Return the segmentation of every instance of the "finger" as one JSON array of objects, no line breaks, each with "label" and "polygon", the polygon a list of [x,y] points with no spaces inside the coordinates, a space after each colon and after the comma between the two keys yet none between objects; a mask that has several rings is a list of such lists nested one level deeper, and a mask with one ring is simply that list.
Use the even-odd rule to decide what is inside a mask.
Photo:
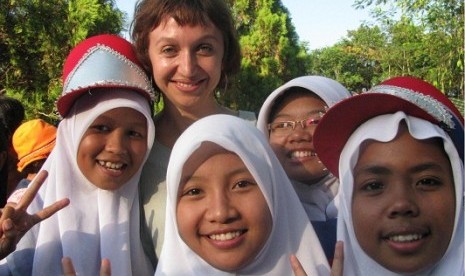
[{"label": "finger", "polygon": [[14,207],[11,206],[7,204],[3,209],[2,212],[0,219],[0,222],[2,222],[9,218],[10,218],[14,215],[15,211]]},{"label": "finger", "polygon": [[295,255],[291,255],[290,257],[290,261],[292,269],[294,273],[294,276],[307,276],[306,271],[305,273],[304,269],[301,264],[297,257]]},{"label": "finger", "polygon": [[343,254],[343,242],[341,241],[337,241],[336,243],[334,257],[331,270],[331,276],[342,276],[343,274],[343,261],[344,257]]},{"label": "finger", "polygon": [[101,263],[101,265],[100,276],[111,276],[111,264],[109,260],[110,259],[103,259]]},{"label": "finger", "polygon": [[44,170],[41,170],[36,176],[30,184],[26,191],[19,202],[18,203],[16,207],[18,209],[26,210],[36,195],[41,186],[47,177],[48,176],[48,172]]},{"label": "finger", "polygon": [[64,276],[74,276],[76,275],[73,264],[71,258],[67,257],[63,257],[62,260],[62,267]]},{"label": "finger", "polygon": [[8,255],[16,249],[16,241],[18,236],[18,232],[13,228],[13,224],[12,220],[9,218],[2,222],[1,228],[3,229],[3,234],[0,240],[0,256],[4,257]]},{"label": "finger", "polygon": [[48,218],[60,210],[69,205],[70,201],[68,198],[66,198],[60,200],[45,208],[37,212],[33,217],[33,223],[34,225],[38,223],[43,220]]},{"label": "finger", "polygon": [[[6,205],[3,209],[2,214],[0,218],[0,226],[1,224],[0,231],[0,238],[3,234],[4,236],[5,231],[9,230],[9,229],[5,229],[6,226],[8,228],[8,226],[12,227],[12,224],[11,219],[14,215],[15,211],[14,208],[8,205]],[[9,221],[10,222],[5,224],[5,223],[8,219]]]}]

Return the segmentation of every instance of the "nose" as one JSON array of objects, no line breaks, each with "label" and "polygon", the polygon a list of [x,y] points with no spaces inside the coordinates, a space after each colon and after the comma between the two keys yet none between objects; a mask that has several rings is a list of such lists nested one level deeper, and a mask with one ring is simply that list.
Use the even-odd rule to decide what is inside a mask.
[{"label": "nose", "polygon": [[179,63],[178,68],[179,72],[185,77],[190,77],[194,75],[197,67],[197,58],[195,54],[196,53],[192,53],[189,51],[183,51],[180,55]]},{"label": "nose", "polygon": [[308,141],[312,141],[313,137],[314,129],[311,125],[306,127],[302,121],[298,123],[297,123],[295,127],[292,131],[289,136],[289,140],[292,142],[305,141],[310,142]]},{"label": "nose", "polygon": [[123,132],[119,130],[114,130],[108,135],[105,147],[106,150],[115,154],[123,154],[127,152],[126,139],[126,138]]},{"label": "nose", "polygon": [[409,185],[403,184],[402,187],[397,187],[392,190],[394,190],[389,200],[391,202],[388,211],[388,215],[390,218],[405,217],[414,217],[419,215],[419,209],[414,189],[410,189]]},{"label": "nose", "polygon": [[235,220],[239,215],[238,211],[235,207],[233,203],[227,194],[223,191],[224,192],[218,192],[211,196],[209,200],[206,214],[206,218],[209,222],[222,223],[222,224],[229,223]]}]

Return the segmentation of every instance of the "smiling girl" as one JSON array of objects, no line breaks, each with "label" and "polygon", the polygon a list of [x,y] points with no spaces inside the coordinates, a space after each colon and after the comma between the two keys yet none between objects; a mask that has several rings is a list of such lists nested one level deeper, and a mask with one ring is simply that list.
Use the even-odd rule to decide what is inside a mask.
[{"label": "smiling girl", "polygon": [[328,264],[315,233],[286,175],[265,138],[255,127],[236,117],[228,115],[212,115],[198,121],[184,132],[175,145],[168,169],[167,180],[168,195],[167,204],[165,240],[157,269],[156,275],[291,275],[293,271],[288,257],[294,253],[302,263],[306,272],[310,275],[329,275]]},{"label": "smiling girl", "polygon": [[[98,275],[102,258],[112,262],[112,275],[152,275],[154,270],[143,250],[140,240],[138,183],[143,164],[152,145],[155,131],[151,117],[150,102],[152,98],[152,90],[147,77],[139,66],[131,44],[124,39],[113,35],[100,35],[84,40],[71,51],[65,63],[63,73],[63,92],[57,103],[58,110],[63,119],[58,126],[56,144],[42,169],[48,171],[48,176],[27,210],[32,213],[62,198],[68,198],[71,205],[38,224],[25,234],[19,242],[15,251],[1,261],[0,275],[62,275],[61,261],[64,256],[71,258],[77,275]],[[25,209],[14,209],[20,215]],[[23,225],[14,225],[20,230]]]},{"label": "smiling girl", "polygon": [[[344,275],[464,275],[464,225],[463,198],[464,194],[463,147],[463,117],[453,104],[435,87],[419,79],[411,77],[398,77],[386,81],[374,87],[368,92],[341,102],[328,111],[315,131],[315,143],[320,158],[334,174],[340,176],[341,188],[335,200],[339,208],[338,239],[344,241]],[[341,127],[333,128],[335,122]]]}]

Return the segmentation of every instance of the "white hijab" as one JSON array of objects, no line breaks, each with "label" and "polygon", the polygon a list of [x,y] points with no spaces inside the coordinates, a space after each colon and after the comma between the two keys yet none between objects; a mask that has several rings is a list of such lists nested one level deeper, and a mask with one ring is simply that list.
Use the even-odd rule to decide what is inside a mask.
[{"label": "white hijab", "polygon": [[76,159],[79,144],[84,133],[92,122],[102,113],[118,107],[129,107],[142,113],[146,117],[148,129],[146,159],[152,146],[155,130],[147,100],[136,93],[113,88],[111,91],[97,92],[92,95],[87,94],[76,101],[68,116],[58,126],[56,145],[43,167],[49,175],[27,212],[33,213],[63,198],[69,198],[71,204],[30,230],[20,242],[15,252],[9,255],[7,259],[10,270],[21,275],[30,275],[32,265],[32,275],[62,275],[61,260],[63,256],[68,256],[72,259],[77,275],[99,275],[101,258],[109,258],[111,263],[112,275],[150,275],[154,271],[143,251],[139,231],[139,199],[137,186],[142,166],[136,174],[120,189],[113,191],[99,189],[86,179],[78,167]]},{"label": "white hijab", "polygon": [[265,138],[257,129],[241,119],[230,115],[213,115],[204,118],[191,125],[178,139],[172,151],[167,173],[167,188],[168,192],[164,243],[157,268],[156,275],[230,275],[231,273],[223,272],[212,267],[192,251],[184,242],[179,235],[176,220],[176,213],[177,197],[181,174],[184,165],[188,158],[206,141],[212,142],[238,155],[256,180],[268,204],[273,220],[272,231],[269,238],[261,251],[250,264],[234,274],[241,275],[293,275],[289,259],[290,254],[296,254],[308,275],[329,275],[328,264],[317,237],[284,171]]},{"label": "white hijab", "polygon": [[[340,101],[351,96],[350,92],[342,85],[338,82],[329,78],[321,76],[302,76],[291,80],[273,91],[267,98],[262,106],[258,116],[257,124],[257,128],[269,138],[269,133],[267,127],[271,111],[276,101],[276,99],[288,92],[293,87],[300,87],[306,89],[315,94],[323,100],[329,108]],[[331,173],[312,186],[300,182],[292,181],[293,186],[306,210],[307,214],[311,220],[324,221],[328,218],[335,218],[337,215],[333,208],[329,210],[326,209],[337,193],[339,186],[338,180]]]},{"label": "white hijab", "polygon": [[379,276],[392,275],[400,275],[389,271],[377,263],[362,250],[356,238],[352,222],[351,202],[353,189],[353,177],[352,172],[358,159],[360,146],[363,141],[370,139],[383,142],[391,141],[396,137],[400,122],[405,121],[412,136],[417,139],[426,139],[439,136],[443,141],[445,150],[451,162],[452,169],[455,186],[456,204],[454,229],[449,247],[440,262],[424,275],[464,275],[464,239],[463,184],[463,164],[449,136],[438,126],[427,121],[407,115],[400,111],[394,114],[380,115],[369,120],[357,128],[345,145],[339,162],[340,182],[340,190],[335,200],[339,209],[338,226],[338,240],[344,241],[344,275],[375,275]]},{"label": "white hijab", "polygon": [[321,76],[302,76],[291,80],[276,89],[267,97],[260,110],[257,121],[257,128],[267,136],[269,136],[267,127],[270,114],[277,98],[289,91],[290,88],[295,87],[300,87],[306,89],[315,94],[323,100],[329,108],[331,107],[340,101],[351,96],[350,92],[345,87],[335,80]]}]

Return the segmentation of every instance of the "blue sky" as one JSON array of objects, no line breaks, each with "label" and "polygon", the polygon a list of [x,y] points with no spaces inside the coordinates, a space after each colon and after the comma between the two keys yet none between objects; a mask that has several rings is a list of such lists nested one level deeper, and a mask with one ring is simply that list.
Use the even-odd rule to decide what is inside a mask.
[{"label": "blue sky", "polygon": [[[283,4],[289,11],[294,25],[301,41],[305,41],[309,43],[309,49],[315,49],[330,46],[346,36],[348,30],[355,30],[364,21],[372,21],[367,10],[356,10],[352,6],[354,0],[281,0]],[[136,0],[116,0],[116,4],[118,8],[127,13],[129,21],[132,20],[134,8]]]}]

